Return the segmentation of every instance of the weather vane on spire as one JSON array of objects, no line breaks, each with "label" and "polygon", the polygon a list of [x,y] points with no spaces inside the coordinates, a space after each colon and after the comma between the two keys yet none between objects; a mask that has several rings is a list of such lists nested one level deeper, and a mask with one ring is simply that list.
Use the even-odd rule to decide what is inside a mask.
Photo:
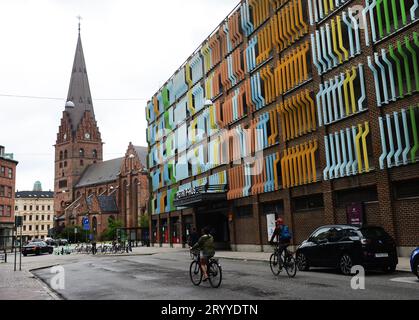
[{"label": "weather vane on spire", "polygon": [[81,22],[82,18],[79,14],[77,17],[78,21],[79,19],[78,28],[79,33],[80,35],[81,26]]}]

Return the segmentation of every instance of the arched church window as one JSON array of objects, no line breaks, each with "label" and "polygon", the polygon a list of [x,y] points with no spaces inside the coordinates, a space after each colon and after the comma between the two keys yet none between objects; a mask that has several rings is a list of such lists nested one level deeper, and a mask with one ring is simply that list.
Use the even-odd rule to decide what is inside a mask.
[{"label": "arched church window", "polygon": [[93,158],[96,159],[97,157],[97,150],[93,150]]},{"label": "arched church window", "polygon": [[63,160],[63,151],[60,151],[60,155],[59,156],[60,160]]},{"label": "arched church window", "polygon": [[79,151],[79,157],[84,157],[85,156],[85,152],[83,148],[82,147]]},{"label": "arched church window", "polygon": [[64,152],[64,159],[67,159],[68,157],[68,153],[66,149]]}]

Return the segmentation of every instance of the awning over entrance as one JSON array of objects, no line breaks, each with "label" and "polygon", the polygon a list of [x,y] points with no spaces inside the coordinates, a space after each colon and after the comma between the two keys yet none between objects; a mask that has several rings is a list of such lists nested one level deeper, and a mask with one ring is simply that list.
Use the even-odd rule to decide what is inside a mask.
[{"label": "awning over entrance", "polygon": [[216,201],[223,201],[227,199],[227,185],[210,185],[208,186],[201,186],[190,189],[184,190],[177,193],[173,203],[177,207],[194,207],[206,203]]}]

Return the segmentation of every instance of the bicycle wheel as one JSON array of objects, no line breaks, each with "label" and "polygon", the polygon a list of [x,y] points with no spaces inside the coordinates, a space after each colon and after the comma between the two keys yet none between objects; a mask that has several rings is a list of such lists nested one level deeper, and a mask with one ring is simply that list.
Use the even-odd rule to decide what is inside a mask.
[{"label": "bicycle wheel", "polygon": [[190,266],[190,278],[192,282],[195,286],[199,286],[202,280],[203,275],[202,274],[199,262],[197,261],[193,261]]},{"label": "bicycle wheel", "polygon": [[216,261],[211,261],[209,264],[208,271],[208,275],[210,284],[213,288],[217,288],[220,287],[222,280],[222,269],[218,262]]},{"label": "bicycle wheel", "polygon": [[282,269],[280,266],[280,264],[278,261],[278,255],[277,253],[273,253],[270,258],[270,266],[272,273],[276,276],[277,276],[281,273]]},{"label": "bicycle wheel", "polygon": [[286,259],[284,265],[286,271],[289,277],[291,278],[295,277],[297,270],[297,265],[294,256],[289,252],[287,252]]}]

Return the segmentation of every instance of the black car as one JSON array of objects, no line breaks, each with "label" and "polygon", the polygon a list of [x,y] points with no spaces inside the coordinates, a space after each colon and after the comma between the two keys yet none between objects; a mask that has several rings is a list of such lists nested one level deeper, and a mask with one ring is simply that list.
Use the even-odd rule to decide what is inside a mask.
[{"label": "black car", "polygon": [[42,241],[39,241],[35,242],[31,242],[23,247],[22,249],[22,253],[25,257],[29,254],[33,254],[38,255],[45,253],[52,254],[54,249],[46,243]]},{"label": "black car", "polygon": [[394,272],[398,263],[398,258],[395,241],[392,238],[383,228],[371,226],[359,227],[348,225],[327,225],[319,228],[306,240],[299,246],[296,253],[297,259],[297,264],[300,271],[308,271],[310,267],[329,267],[338,268],[343,274],[347,275],[351,274],[351,268],[356,265],[360,265],[367,269],[375,269],[379,268],[388,273]]}]

